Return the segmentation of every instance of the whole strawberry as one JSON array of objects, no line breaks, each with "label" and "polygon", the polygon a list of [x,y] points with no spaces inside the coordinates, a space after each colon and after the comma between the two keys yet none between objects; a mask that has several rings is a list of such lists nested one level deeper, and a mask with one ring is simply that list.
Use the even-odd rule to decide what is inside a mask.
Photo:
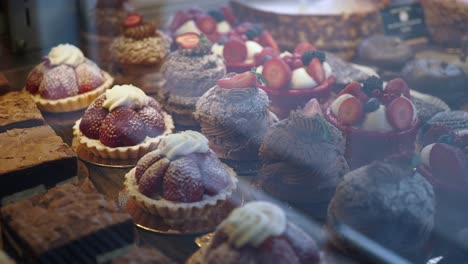
[{"label": "whole strawberry", "polygon": [[101,143],[107,146],[111,147],[115,147],[130,146],[135,145],[143,141],[146,136],[145,131],[145,126],[143,122],[133,110],[125,107],[120,107],[109,113],[103,121],[101,128],[99,132],[99,136]]},{"label": "whole strawberry", "polygon": [[176,202],[193,202],[201,200],[204,192],[203,188],[202,177],[200,174],[199,170],[193,169],[198,166],[195,161],[187,157],[183,157],[179,159],[171,162],[163,181],[163,195],[164,199]]},{"label": "whole strawberry", "polygon": [[47,70],[43,77],[39,90],[41,97],[48,99],[60,99],[77,95],[79,90],[77,79],[73,68],[69,66],[65,65],[60,65]]},{"label": "whole strawberry", "polygon": [[104,79],[98,66],[91,61],[87,60],[86,62],[79,65],[75,69],[79,87],[79,94],[91,91],[102,85],[104,83]]},{"label": "whole strawberry", "polygon": [[94,101],[88,108],[85,112],[82,119],[80,123],[80,131],[87,137],[93,139],[99,139],[99,132],[103,121],[109,113],[107,109],[103,108],[102,105],[106,98],[104,93]]}]

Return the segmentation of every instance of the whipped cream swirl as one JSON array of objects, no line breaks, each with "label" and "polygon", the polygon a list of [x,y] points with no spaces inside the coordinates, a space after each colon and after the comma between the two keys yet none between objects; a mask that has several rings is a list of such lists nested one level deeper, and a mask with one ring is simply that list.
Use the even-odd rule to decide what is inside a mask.
[{"label": "whipped cream swirl", "polygon": [[115,85],[113,88],[106,91],[106,99],[103,103],[103,107],[111,111],[118,107],[125,106],[129,107],[133,109],[138,109],[148,105],[150,99],[146,95],[142,90],[132,85]]},{"label": "whipped cream swirl", "polygon": [[222,222],[219,228],[227,234],[229,242],[236,247],[240,248],[248,244],[258,248],[267,238],[274,236],[279,236],[285,231],[287,223],[286,216],[282,209],[271,203],[260,201],[256,202],[251,202],[240,208],[235,209],[226,220]]},{"label": "whipped cream swirl", "polygon": [[54,66],[62,64],[66,64],[75,67],[84,62],[85,58],[81,50],[75,46],[70,44],[61,44],[53,48],[52,48],[48,55],[49,60],[51,65]]},{"label": "whipped cream swirl", "polygon": [[193,153],[206,153],[209,151],[208,140],[205,136],[198,132],[189,130],[182,132],[178,133],[169,135],[163,138],[158,148],[161,152],[161,154],[165,155],[168,159],[172,160],[178,157],[186,155]]}]

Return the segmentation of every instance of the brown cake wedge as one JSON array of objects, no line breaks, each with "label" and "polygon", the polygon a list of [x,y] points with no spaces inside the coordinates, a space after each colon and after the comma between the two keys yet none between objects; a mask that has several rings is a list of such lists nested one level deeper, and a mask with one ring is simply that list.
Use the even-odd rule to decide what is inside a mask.
[{"label": "brown cake wedge", "polygon": [[77,159],[76,155],[66,143],[48,126],[38,126],[40,127],[13,129],[0,134],[0,200],[1,204],[5,204],[7,200],[11,200],[12,195],[32,189],[40,189],[44,190],[52,187],[61,182],[73,177],[77,175]]},{"label": "brown cake wedge", "polygon": [[47,193],[36,196],[7,205],[1,208],[1,215],[4,226],[3,233],[6,245],[14,251],[21,263],[100,263],[112,259],[110,255],[134,243],[134,228],[130,215],[122,211],[114,201],[108,200],[96,190],[89,180],[85,180],[61,184],[51,189]]},{"label": "brown cake wedge", "polygon": [[44,119],[41,113],[34,102],[29,93],[24,91],[20,92],[10,92],[0,96],[0,134],[10,129],[17,128],[25,128],[37,126],[40,126],[44,124]]}]

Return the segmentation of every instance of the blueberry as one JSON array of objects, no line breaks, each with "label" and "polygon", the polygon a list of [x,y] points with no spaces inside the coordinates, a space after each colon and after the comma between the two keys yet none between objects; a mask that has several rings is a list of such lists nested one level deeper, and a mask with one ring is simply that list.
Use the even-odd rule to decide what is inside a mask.
[{"label": "blueberry", "polygon": [[368,113],[376,111],[380,106],[380,103],[378,99],[374,98],[370,98],[366,103],[364,107],[364,111]]}]

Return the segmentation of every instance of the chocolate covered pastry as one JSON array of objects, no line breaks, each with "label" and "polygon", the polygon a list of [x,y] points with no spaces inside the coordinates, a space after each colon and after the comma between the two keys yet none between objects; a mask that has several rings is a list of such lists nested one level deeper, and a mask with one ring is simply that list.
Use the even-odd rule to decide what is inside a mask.
[{"label": "chocolate covered pastry", "polygon": [[338,186],[335,194],[328,208],[327,229],[332,236],[331,243],[341,250],[349,254],[351,249],[333,228],[338,224],[345,224],[373,240],[401,255],[408,257],[413,257],[418,255],[428,239],[434,226],[435,198],[432,186],[425,178],[409,169],[405,169],[401,164],[377,161],[347,173]]},{"label": "chocolate covered pastry", "polygon": [[395,70],[399,71],[403,65],[414,57],[414,54],[410,46],[397,36],[374,35],[362,41],[358,48],[358,60],[367,65],[372,65],[377,67],[380,69]]},{"label": "chocolate covered pastry", "polygon": [[39,262],[43,263],[58,262],[70,263],[75,262],[83,263],[96,262],[100,256],[133,243],[134,239],[134,228],[130,215],[122,211],[114,201],[107,200],[103,195],[98,193],[90,181],[81,182],[77,181],[60,185],[43,194],[5,206],[1,208],[1,215],[4,226],[4,233],[7,238],[6,242],[12,245],[18,255],[27,263]]},{"label": "chocolate covered pastry", "polygon": [[271,127],[260,149],[260,156],[263,162],[263,166],[260,172],[262,188],[271,195],[289,203],[317,219],[322,220],[326,219],[326,210],[338,183],[344,174],[348,172],[348,165],[344,157],[345,145],[345,140],[341,132],[324,119],[317,101],[313,100],[306,105],[305,109],[291,112],[289,118],[282,120]]},{"label": "chocolate covered pastry", "polygon": [[436,59],[416,59],[407,63],[402,70],[401,75],[408,83],[411,88],[418,91],[432,95],[441,99],[451,107],[456,108],[460,107],[464,102],[467,78],[463,70],[455,65]]}]

